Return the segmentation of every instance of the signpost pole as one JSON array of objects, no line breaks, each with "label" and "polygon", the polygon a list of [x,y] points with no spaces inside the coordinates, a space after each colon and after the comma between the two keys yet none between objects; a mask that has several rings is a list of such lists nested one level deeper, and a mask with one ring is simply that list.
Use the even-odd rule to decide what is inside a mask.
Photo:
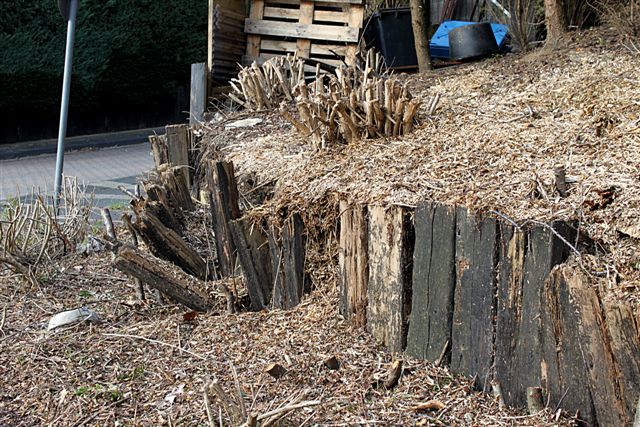
[{"label": "signpost pole", "polygon": [[78,0],[67,0],[63,6],[59,1],[61,12],[67,21],[67,32],[65,58],[63,84],[61,106],[59,127],[55,178],[55,184],[54,207],[57,215],[60,196],[62,188],[62,178],[64,158],[64,148],[67,125],[69,97],[71,80],[76,19],[78,4]]}]

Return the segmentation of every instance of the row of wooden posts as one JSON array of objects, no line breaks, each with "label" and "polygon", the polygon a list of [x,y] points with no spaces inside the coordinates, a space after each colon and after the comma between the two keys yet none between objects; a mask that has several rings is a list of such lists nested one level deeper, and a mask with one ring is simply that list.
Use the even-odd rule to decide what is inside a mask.
[{"label": "row of wooden posts", "polygon": [[[354,324],[365,328],[391,352],[405,353],[450,367],[453,372],[474,377],[479,388],[500,390],[501,398],[507,405],[526,406],[528,389],[540,387],[546,404],[579,414],[590,425],[630,425],[640,393],[640,347],[638,322],[628,305],[601,297],[584,271],[567,261],[575,249],[575,225],[562,222],[521,226],[492,216],[475,214],[464,208],[425,202],[414,208],[401,206],[359,205],[343,200],[339,207],[340,313]],[[134,203],[137,217],[134,227],[155,257],[171,262],[169,266],[152,262],[152,258],[131,247],[120,249],[115,266],[168,294],[178,301],[198,310],[208,310],[214,303],[203,291],[205,281],[236,276],[240,265],[253,309],[292,308],[302,300],[305,290],[305,226],[300,215],[293,212],[279,219],[251,220],[240,211],[233,164],[213,161],[206,164],[206,180],[218,265],[210,267],[186,243],[180,215],[193,209],[184,168],[165,165],[179,160],[181,149],[168,149],[166,137],[188,147],[191,139],[173,130],[153,142],[158,164],[157,180],[146,185],[147,198]],[[171,264],[180,267],[180,272],[171,271]]]},{"label": "row of wooden posts", "polygon": [[191,185],[195,178],[190,169],[193,164],[194,138],[190,129],[183,125],[167,126],[166,135],[153,135],[150,139],[156,165],[154,174],[144,184],[146,197],[135,197],[132,204],[136,216],[135,221],[125,217],[133,236],[142,238],[151,255],[142,252],[134,246],[122,246],[113,264],[121,270],[194,310],[207,311],[214,307],[216,301],[206,292],[208,282],[220,287],[227,297],[230,311],[236,311],[238,302],[227,281],[239,275],[238,264],[242,272],[249,295],[251,309],[258,310],[271,307],[287,309],[295,306],[301,301],[306,282],[304,273],[305,247],[303,224],[299,215],[294,213],[280,220],[252,220],[243,216],[238,203],[239,197],[233,166],[229,162],[209,161],[206,165],[206,183],[199,183],[209,207],[215,247],[216,263],[208,262],[190,245],[184,224],[186,216],[196,208],[191,196]]},{"label": "row of wooden posts", "polygon": [[499,393],[499,398],[509,406],[527,407],[527,390],[542,391],[543,401],[553,409],[563,408],[591,425],[619,426],[631,425],[640,395],[640,347],[638,322],[628,304],[601,297],[582,268],[565,262],[575,249],[576,231],[572,224],[559,222],[550,224],[534,223],[527,227],[485,216],[474,214],[462,207],[456,208],[426,201],[416,208],[349,205],[344,201],[340,207],[341,313],[358,325],[365,326],[387,349],[449,366],[453,372],[473,377],[479,387]]}]

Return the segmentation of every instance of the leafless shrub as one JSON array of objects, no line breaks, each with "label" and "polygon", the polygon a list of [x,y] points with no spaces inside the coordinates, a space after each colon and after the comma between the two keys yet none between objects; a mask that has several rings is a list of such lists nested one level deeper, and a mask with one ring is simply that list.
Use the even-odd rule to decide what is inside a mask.
[{"label": "leafless shrub", "polygon": [[599,13],[600,17],[605,24],[616,29],[622,39],[622,43],[631,51],[640,55],[640,0],[589,0],[588,3],[592,7]]},{"label": "leafless shrub", "polygon": [[87,196],[84,187],[80,186],[75,178],[66,178],[62,193],[60,205],[60,215],[56,216],[51,197],[47,196],[38,190],[34,190],[25,202],[19,197],[6,203],[0,209],[0,264],[17,274],[21,275],[33,283],[37,281],[35,272],[43,260],[54,259],[69,251],[73,251],[76,244],[84,238],[88,229],[88,222],[93,202],[93,196]]},{"label": "leafless shrub", "polygon": [[564,6],[566,21],[569,28],[584,28],[592,19],[595,11],[589,4],[589,0],[565,0]]},{"label": "leafless shrub", "polygon": [[540,27],[543,23],[544,11],[539,0],[509,0],[499,3],[497,7],[495,2],[488,2],[489,9],[488,12],[492,19],[507,25],[515,49],[519,51],[527,51],[535,40]]}]

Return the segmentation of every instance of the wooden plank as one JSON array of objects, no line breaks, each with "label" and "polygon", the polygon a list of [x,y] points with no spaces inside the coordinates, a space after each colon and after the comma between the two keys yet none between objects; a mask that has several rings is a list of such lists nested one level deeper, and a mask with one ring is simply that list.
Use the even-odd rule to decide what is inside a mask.
[{"label": "wooden plank", "polygon": [[[264,14],[264,18],[271,18],[286,19],[294,21],[298,21],[300,17],[300,9],[296,9],[276,7],[265,7]],[[313,21],[344,24],[349,22],[349,17],[347,13],[332,11],[314,10],[313,15]]]},{"label": "wooden plank", "polygon": [[274,39],[262,38],[260,48],[261,52],[264,51],[276,51],[285,53],[295,53],[297,46],[296,42],[287,41]]},{"label": "wooden plank", "polygon": [[[515,230],[511,225],[500,224],[499,269],[496,326],[496,345],[495,364],[496,376],[500,381],[505,403],[512,406],[526,406],[526,387],[538,386],[541,380],[539,370],[530,367],[540,365],[542,357],[540,342],[540,303],[545,281],[554,267],[567,259],[570,249],[547,227],[537,226],[530,230],[523,231]],[[573,230],[564,223],[552,224],[554,231],[572,241]]]},{"label": "wooden plank", "polygon": [[296,23],[267,21],[252,19],[247,19],[245,23],[245,33],[254,35],[304,38],[316,40],[324,40],[346,42],[357,42],[359,35],[359,29],[347,27],[339,27],[327,25],[319,25],[315,24],[307,25]]},{"label": "wooden plank", "polygon": [[[364,12],[364,5],[351,5],[348,10],[348,25],[351,27],[361,28],[363,26]],[[350,46],[346,54],[346,60],[347,64],[352,65],[356,64],[356,57],[358,48],[355,44],[354,46]]]},{"label": "wooden plank", "polygon": [[304,294],[305,274],[305,257],[304,226],[302,219],[299,214],[294,214],[283,226],[280,231],[273,223],[270,227],[270,231],[268,236],[271,255],[272,271],[274,275],[273,308],[282,309],[291,309],[298,305],[302,300]]},{"label": "wooden plank", "polygon": [[[279,54],[267,53],[261,53],[259,59],[258,64],[263,64],[267,60],[276,57],[284,56]],[[342,65],[342,62],[338,60],[327,59],[323,58],[312,58],[313,60],[327,64],[333,66],[337,66]],[[305,65],[305,72],[311,72],[315,73],[317,67],[309,65]]]},{"label": "wooden plank", "polygon": [[[351,4],[364,4],[364,0],[322,0],[320,1],[315,1],[316,6],[320,6],[337,7],[342,5]],[[268,3],[273,4],[273,3],[278,4],[287,4],[296,5],[300,3],[300,0],[268,0]]]},{"label": "wooden plank", "polygon": [[[297,46],[295,42],[274,39],[262,38],[261,43],[261,52],[268,51],[275,51],[285,53],[295,53]],[[318,57],[319,55],[332,56],[338,55],[344,57],[350,49],[350,47],[342,45],[328,45],[312,43],[311,46],[311,57]],[[334,61],[338,61],[335,58]]]},{"label": "wooden plank", "polygon": [[202,63],[191,64],[191,77],[190,100],[190,107],[189,122],[192,126],[203,121],[204,113],[206,110],[207,95],[206,91],[207,85],[207,77],[209,74],[207,71],[207,64]]},{"label": "wooden plank", "polygon": [[176,301],[194,310],[205,312],[213,308],[215,304],[206,293],[203,283],[191,276],[172,267],[172,265],[132,247],[125,246],[119,249],[112,266],[125,273],[139,279],[144,283],[156,289],[169,296]]},{"label": "wooden plank", "polygon": [[545,284],[541,305],[541,347],[542,351],[541,374],[541,386],[548,394],[549,402],[558,402],[562,399],[562,407],[574,414],[579,409],[581,418],[590,425],[597,419],[595,414],[582,352],[577,338],[579,334],[578,327],[579,317],[572,302],[568,284],[562,267],[558,266],[552,272]]},{"label": "wooden plank", "polygon": [[[454,296],[456,280],[455,258],[456,240],[456,212],[454,208],[432,203],[422,203],[417,208],[414,220],[416,237],[413,262],[412,305],[407,342],[407,353],[415,357],[426,359],[434,362],[438,360],[445,346],[451,342]],[[449,361],[451,352],[447,352],[443,360],[446,365]]]},{"label": "wooden plank", "polygon": [[366,323],[367,287],[369,276],[368,241],[368,227],[366,206],[351,206],[345,201],[341,201],[339,206],[340,212],[340,218],[339,259],[341,296],[340,313],[355,326],[363,327]]},{"label": "wooden plank", "polygon": [[271,18],[288,19],[294,21],[298,21],[300,14],[300,9],[284,8],[280,7],[266,6],[264,10],[263,18]]},{"label": "wooden plank", "polygon": [[[299,24],[304,25],[308,25],[313,24],[314,2],[309,0],[301,0],[300,7],[300,11]],[[311,54],[311,39],[298,38],[297,43],[297,56],[304,58],[309,58]]]},{"label": "wooden plank", "polygon": [[268,241],[259,225],[253,225],[249,219],[239,219],[231,222],[231,231],[243,272],[251,303],[251,308],[256,311],[264,309],[269,307],[271,300],[273,284],[273,276],[269,251]]},{"label": "wooden plank", "polygon": [[[187,180],[187,188],[190,188],[190,170],[188,169],[189,163],[189,150],[190,146],[189,129],[187,125],[182,124],[180,125],[167,125],[165,128],[167,145],[168,159],[170,164],[174,166],[186,166],[186,171],[185,175]],[[204,83],[202,78],[203,64],[199,63],[199,78],[197,84],[198,86],[197,91],[200,97],[204,89],[201,87]],[[194,90],[192,87],[192,93]]]},{"label": "wooden plank", "polygon": [[479,384],[485,388],[491,378],[493,359],[493,322],[496,286],[495,279],[497,222],[493,219],[476,217],[464,208],[458,208],[456,214],[457,231],[456,248],[456,274],[457,280],[454,299],[454,310],[452,331],[451,371],[477,378]]},{"label": "wooden plank", "polygon": [[[252,34],[247,34],[247,48],[246,53],[249,57],[256,58],[259,56],[260,50],[260,35]],[[249,19],[253,20],[261,20],[264,15],[264,0],[252,0],[249,18],[245,22],[245,26]]]},{"label": "wooden plank", "polygon": [[329,55],[333,56],[336,54],[343,57],[347,55],[351,48],[351,46],[339,45],[329,45],[313,43],[311,47],[311,55]]},{"label": "wooden plank", "polygon": [[[584,365],[589,381],[590,392],[597,417],[597,423],[601,425],[614,426],[620,426],[631,425],[633,418],[633,412],[626,413],[625,403],[622,398],[624,391],[620,383],[620,372],[615,359],[601,306],[601,301],[596,291],[589,283],[588,279],[574,270],[569,278],[565,275],[573,304],[580,317],[578,324],[579,338],[581,350],[584,360]],[[636,353],[636,361],[640,353]]]},{"label": "wooden plank", "polygon": [[640,396],[640,362],[638,358],[640,347],[637,322],[628,306],[614,301],[603,301],[598,294],[597,288],[576,265],[564,265],[556,268],[546,283],[542,304],[542,346],[543,350],[542,383],[550,394],[551,401],[555,401],[564,396],[561,407],[570,412],[580,411],[581,419],[589,425],[632,425],[637,400]]},{"label": "wooden plank", "polygon": [[[616,377],[620,386],[620,396],[623,403],[627,418],[633,415],[636,410],[636,405],[640,397],[640,358],[640,332],[637,321],[634,317],[633,313],[628,304],[624,302],[606,300],[603,304],[607,330],[610,338],[610,347],[617,363]],[[636,412],[636,416],[640,416],[640,412]]]},{"label": "wooden plank", "polygon": [[246,0],[215,0],[216,4],[220,6],[220,9],[224,11],[225,15],[231,18],[244,20],[246,18],[247,4]]},{"label": "wooden plank", "polygon": [[406,212],[404,208],[398,207],[393,207],[388,210],[380,206],[370,206],[368,210],[369,216],[369,238],[368,242],[369,276],[367,291],[367,328],[377,340],[391,352],[403,352],[406,342],[406,332],[409,312],[411,308],[411,260],[413,243],[412,239],[413,235],[405,216]]},{"label": "wooden plank", "polygon": [[235,176],[233,163],[210,161],[207,173],[207,180],[211,199],[210,207],[217,257],[222,277],[233,277],[236,261],[236,250],[230,228],[230,222],[240,218],[240,210],[238,202],[239,196]]},{"label": "wooden plank", "polygon": [[157,257],[169,261],[177,266],[187,273],[203,280],[207,280],[207,271],[206,264],[202,257],[185,242],[175,231],[164,226],[161,221],[149,212],[143,210],[138,212],[135,227],[152,254]]}]

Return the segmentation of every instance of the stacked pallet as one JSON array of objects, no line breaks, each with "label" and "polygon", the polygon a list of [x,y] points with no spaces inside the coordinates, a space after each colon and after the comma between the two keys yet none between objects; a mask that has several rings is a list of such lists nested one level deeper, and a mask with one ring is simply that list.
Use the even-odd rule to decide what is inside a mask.
[{"label": "stacked pallet", "polygon": [[258,61],[260,63],[267,59],[288,54],[297,54],[298,57],[314,59],[331,65],[350,64],[354,63],[364,15],[364,7],[363,0],[252,0],[249,18],[245,22],[244,30],[247,35],[246,62]]},{"label": "stacked pallet", "polygon": [[237,75],[238,65],[241,61],[246,48],[246,36],[244,32],[244,24],[245,16],[222,7],[213,0],[209,0],[209,26],[208,49],[208,71],[211,83],[220,85],[224,85],[228,84],[229,80]]}]

